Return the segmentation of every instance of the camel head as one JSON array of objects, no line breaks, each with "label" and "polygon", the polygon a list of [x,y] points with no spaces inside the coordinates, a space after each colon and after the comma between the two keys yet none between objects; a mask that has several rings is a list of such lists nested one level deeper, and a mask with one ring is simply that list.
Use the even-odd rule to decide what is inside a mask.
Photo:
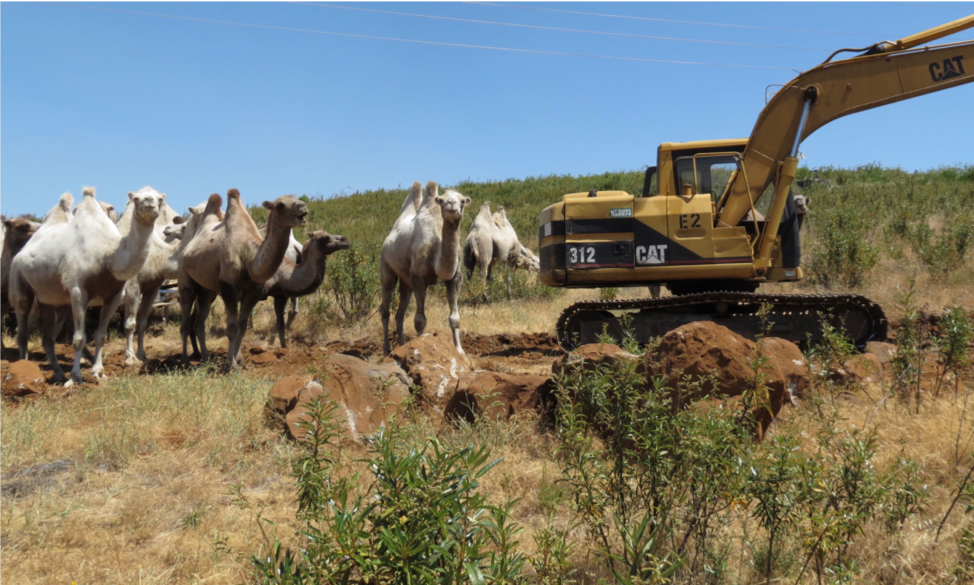
[{"label": "camel head", "polygon": [[134,218],[140,223],[147,226],[153,225],[159,215],[163,200],[163,196],[152,188],[147,186],[136,192],[129,192],[128,195],[131,205],[134,211]]},{"label": "camel head", "polygon": [[435,195],[434,200],[441,208],[441,212],[444,219],[451,222],[459,222],[463,217],[464,208],[471,203],[471,199],[454,190],[446,190],[443,195]]},{"label": "camel head", "polygon": [[350,242],[345,236],[337,235],[332,235],[324,230],[319,230],[311,233],[308,242],[305,246],[305,249],[309,249],[313,246],[317,247],[319,251],[326,256],[338,251],[350,248]]},{"label": "camel head", "polygon": [[182,239],[184,235],[189,224],[184,222],[185,223],[175,224],[169,225],[164,228],[163,233],[166,238]]},{"label": "camel head", "polygon": [[5,238],[13,250],[20,250],[24,245],[37,230],[41,225],[35,222],[22,218],[14,218],[12,219],[4,219],[3,221],[5,232]]},{"label": "camel head", "polygon": [[270,211],[268,219],[268,223],[275,223],[278,227],[287,228],[301,227],[307,225],[307,218],[309,211],[305,203],[292,195],[286,195],[278,198],[272,202],[268,201],[263,201],[263,206]]},{"label": "camel head", "polygon": [[536,273],[540,271],[540,263],[539,259],[527,250],[512,250],[509,254],[507,260],[508,265],[512,270],[521,269],[528,270]]}]

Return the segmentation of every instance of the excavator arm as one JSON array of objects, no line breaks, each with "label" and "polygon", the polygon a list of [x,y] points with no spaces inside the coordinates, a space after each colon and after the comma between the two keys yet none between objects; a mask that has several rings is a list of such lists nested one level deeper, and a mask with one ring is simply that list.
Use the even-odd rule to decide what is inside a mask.
[{"label": "excavator arm", "polygon": [[798,76],[776,93],[759,116],[742,157],[742,164],[718,205],[719,211],[717,227],[736,226],[771,184],[775,186],[765,229],[758,243],[755,263],[757,268],[770,266],[769,258],[791,182],[797,169],[797,148],[802,141],[820,127],[840,117],[974,81],[974,41],[913,49],[918,45],[974,26],[974,15],[896,41],[879,43],[868,49],[866,54],[841,61],[826,62]]}]

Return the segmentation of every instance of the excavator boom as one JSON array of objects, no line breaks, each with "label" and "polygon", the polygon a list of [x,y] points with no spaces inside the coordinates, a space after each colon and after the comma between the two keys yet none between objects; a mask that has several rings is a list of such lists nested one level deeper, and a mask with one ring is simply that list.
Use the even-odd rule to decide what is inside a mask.
[{"label": "excavator boom", "polygon": [[[771,99],[760,115],[753,129],[743,156],[744,172],[735,177],[718,218],[718,226],[736,226],[775,179],[779,168],[792,153],[793,147],[824,125],[846,115],[878,107],[974,81],[974,40],[942,46],[890,51],[821,64],[790,81]],[[902,45],[908,47],[974,26],[974,15],[895,42],[876,45],[881,47]],[[810,98],[811,102],[804,125],[798,135],[805,101]]]}]

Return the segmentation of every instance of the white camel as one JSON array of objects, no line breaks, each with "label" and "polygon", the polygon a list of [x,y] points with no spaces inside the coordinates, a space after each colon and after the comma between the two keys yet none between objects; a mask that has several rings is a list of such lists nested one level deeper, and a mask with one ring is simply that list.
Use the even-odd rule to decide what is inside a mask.
[{"label": "white camel", "polygon": [[383,324],[384,351],[387,355],[391,351],[388,333],[388,325],[392,292],[398,282],[399,289],[399,305],[396,315],[398,343],[404,345],[404,318],[411,296],[415,294],[417,307],[413,322],[418,336],[422,335],[426,327],[425,304],[427,287],[442,279],[445,283],[450,310],[449,322],[455,347],[462,354],[458,300],[462,277],[461,270],[459,229],[465,207],[470,204],[471,199],[451,189],[439,196],[437,183],[429,181],[420,200],[421,184],[414,181],[410,192],[402,206],[400,215],[383,244],[380,263],[380,274],[382,289],[381,317]]},{"label": "white camel", "polygon": [[[65,376],[58,363],[54,348],[56,307],[71,305],[74,322],[73,344],[75,352],[71,378],[65,385],[82,382],[81,358],[85,345],[84,317],[90,299],[101,298],[104,302],[98,327],[95,334],[96,352],[91,372],[97,378],[103,377],[102,347],[109,320],[121,301],[121,295],[125,282],[137,275],[149,254],[149,240],[154,233],[154,224],[160,210],[160,195],[150,188],[127,194],[135,203],[129,222],[120,231],[97,202],[94,188],[85,188],[83,200],[70,222],[53,225],[43,225],[12,262],[9,296],[18,316],[18,344],[22,358],[27,356],[27,318],[31,304],[35,297],[40,305],[44,348],[57,380],[65,382]],[[68,210],[72,200],[68,195]]]},{"label": "white camel", "polygon": [[[180,256],[194,234],[205,205],[196,208],[190,207],[190,220],[186,223],[165,201],[166,194],[161,194],[161,211],[155,223],[155,233],[149,240],[150,250],[145,263],[137,276],[126,283],[123,296],[124,318],[124,328],[126,336],[125,365],[135,365],[146,360],[144,340],[149,316],[159,290],[165,281],[177,278],[178,262]],[[186,237],[178,238],[165,232],[178,225],[185,226],[191,230]],[[119,228],[132,215],[131,210],[134,204],[131,200],[119,221]],[[138,349],[134,350],[134,338],[137,333]]]},{"label": "white camel", "polygon": [[[474,268],[479,266],[481,276],[485,281],[492,279],[492,266],[502,260],[506,261],[511,270],[522,269],[538,272],[540,268],[540,262],[537,256],[519,242],[518,236],[507,218],[505,209],[501,206],[497,212],[491,215],[489,202],[483,205],[473,223],[464,244],[463,253],[463,261],[469,278],[472,274]],[[510,275],[507,277],[507,292],[510,297]]]}]

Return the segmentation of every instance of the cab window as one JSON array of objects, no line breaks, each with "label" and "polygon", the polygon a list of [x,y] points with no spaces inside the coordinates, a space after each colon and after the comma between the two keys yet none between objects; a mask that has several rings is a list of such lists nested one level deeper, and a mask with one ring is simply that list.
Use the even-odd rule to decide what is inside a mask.
[{"label": "cab window", "polygon": [[[689,189],[692,194],[709,193],[715,203],[720,199],[738,166],[739,157],[735,155],[720,154],[716,155],[701,155],[680,157],[675,162],[679,193],[685,193]],[[696,176],[694,176],[694,159],[696,159]]]}]

